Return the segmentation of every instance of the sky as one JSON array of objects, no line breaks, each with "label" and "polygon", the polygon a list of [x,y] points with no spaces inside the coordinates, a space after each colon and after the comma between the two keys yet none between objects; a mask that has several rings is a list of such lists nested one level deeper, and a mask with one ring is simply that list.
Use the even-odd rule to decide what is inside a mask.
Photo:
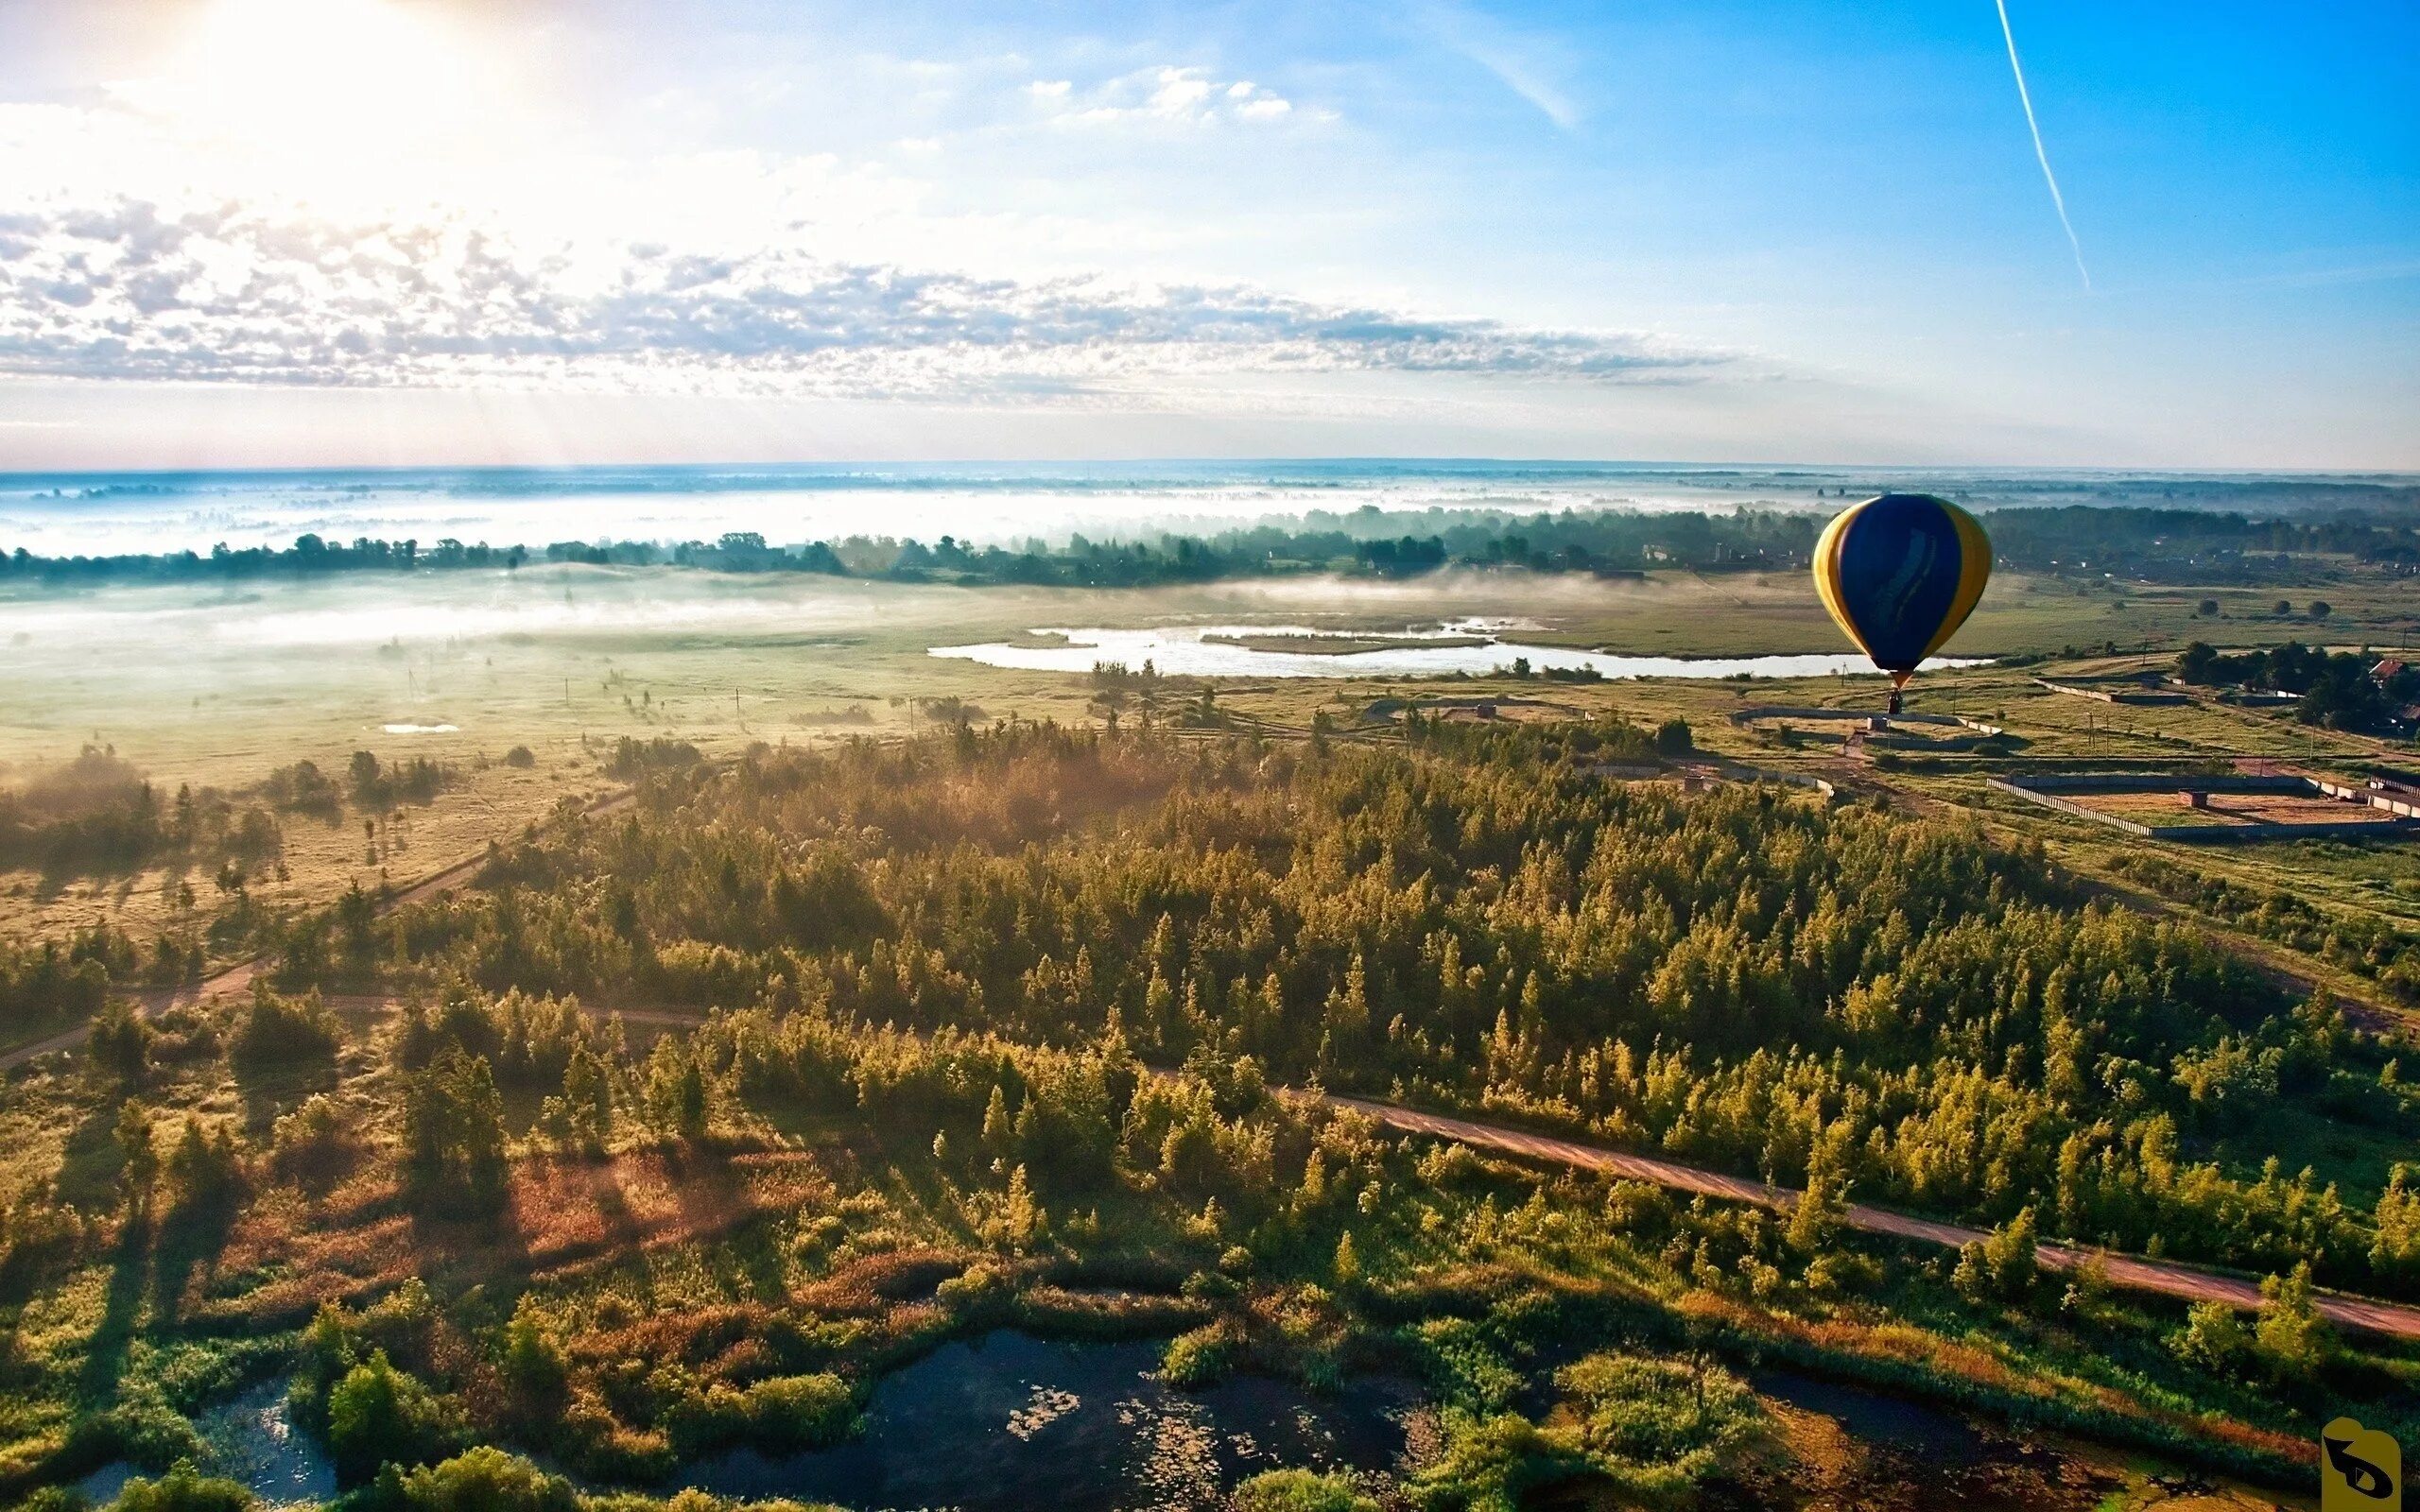
[{"label": "sky", "polygon": [[0,469],[982,458],[1445,455],[1835,463],[2380,470],[2420,469],[2420,10],[2403,0],[2323,6],[1679,0],[1552,5],[797,4],[792,0],[0,0]]}]

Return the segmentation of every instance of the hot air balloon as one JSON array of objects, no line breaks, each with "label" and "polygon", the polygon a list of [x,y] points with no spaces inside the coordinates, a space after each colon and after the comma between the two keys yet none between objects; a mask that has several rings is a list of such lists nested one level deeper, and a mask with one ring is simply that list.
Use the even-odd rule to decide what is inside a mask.
[{"label": "hot air balloon", "polygon": [[1905,685],[1922,662],[1948,640],[1976,606],[1988,581],[1992,559],[1989,541],[1979,523],[1957,506],[1932,495],[1886,493],[1855,505],[1835,518],[1821,535],[1814,555],[1814,577],[1824,605],[1846,634],[1893,681],[1888,713],[1898,714]]}]

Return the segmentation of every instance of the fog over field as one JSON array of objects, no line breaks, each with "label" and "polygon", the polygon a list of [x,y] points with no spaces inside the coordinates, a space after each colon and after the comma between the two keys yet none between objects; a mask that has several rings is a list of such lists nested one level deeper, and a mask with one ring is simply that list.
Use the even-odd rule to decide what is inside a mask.
[{"label": "fog over field", "polygon": [[1342,523],[1363,533],[1420,527],[1430,511],[1728,511],[1740,507],[1827,511],[1883,489],[1931,490],[1980,508],[2010,505],[2111,504],[2286,511],[2391,507],[2420,511],[2420,480],[2402,474],[2283,474],[1877,469],[1512,461],[1285,461],[437,470],[330,470],[247,472],[0,474],[0,548],[54,557],[290,545],[299,536],[542,546],[556,542],[714,541],[727,532],[755,532],[776,544],[862,536],[1018,545],[1086,533],[1107,539],[1144,539],[1167,531],[1207,535],[1263,521]]}]

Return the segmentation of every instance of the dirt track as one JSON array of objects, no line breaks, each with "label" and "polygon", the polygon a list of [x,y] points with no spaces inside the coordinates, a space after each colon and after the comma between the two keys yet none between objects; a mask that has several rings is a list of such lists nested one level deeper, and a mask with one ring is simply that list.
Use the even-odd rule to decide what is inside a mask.
[{"label": "dirt track", "polygon": [[[1547,1163],[1606,1173],[1682,1191],[1779,1209],[1792,1205],[1801,1194],[1659,1159],[1626,1154],[1525,1131],[1336,1094],[1314,1094],[1329,1106],[1362,1113],[1393,1129],[1437,1137]],[[2240,1308],[2256,1308],[2262,1299],[2256,1283],[2180,1264],[2077,1246],[2045,1243],[2036,1251],[2042,1266],[2066,1272],[2097,1259],[2113,1285],[2190,1300],[2219,1300]],[[2323,1293],[2315,1300],[2320,1312],[2339,1326],[2420,1340],[2420,1307]],[[1954,1247],[1986,1236],[1985,1231],[1853,1204],[1842,1216],[1850,1227],[1868,1232]]]}]

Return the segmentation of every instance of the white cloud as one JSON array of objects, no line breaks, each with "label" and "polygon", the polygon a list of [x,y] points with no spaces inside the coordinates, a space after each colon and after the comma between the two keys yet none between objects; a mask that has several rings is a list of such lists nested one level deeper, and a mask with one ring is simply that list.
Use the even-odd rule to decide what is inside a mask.
[{"label": "white cloud", "polygon": [[[1080,93],[1069,80],[1038,81],[1027,86],[1037,107],[1048,121],[1079,127],[1170,124],[1203,128],[1228,122],[1271,122],[1294,113],[1291,100],[1250,80],[1218,81],[1203,68],[1163,64],[1116,76]],[[1330,112],[1320,112],[1314,118],[1332,119]]]},{"label": "white cloud", "polygon": [[226,202],[179,210],[131,199],[0,215],[0,371],[22,376],[354,386],[535,387],[621,391],[1027,397],[1127,387],[1155,376],[1229,373],[1431,372],[1662,384],[1745,374],[1735,358],[1640,335],[1517,329],[1492,320],[1426,318],[1391,310],[1324,304],[1243,285],[1133,286],[1091,277],[1016,280],[831,259],[783,248],[716,254],[644,242],[527,245],[464,217],[350,224]]},{"label": "white cloud", "polygon": [[1565,131],[1576,129],[1582,117],[1582,112],[1554,77],[1558,70],[1555,49],[1541,40],[1518,34],[1478,11],[1449,4],[1435,4],[1421,12],[1429,29],[1442,43],[1474,61]]}]

